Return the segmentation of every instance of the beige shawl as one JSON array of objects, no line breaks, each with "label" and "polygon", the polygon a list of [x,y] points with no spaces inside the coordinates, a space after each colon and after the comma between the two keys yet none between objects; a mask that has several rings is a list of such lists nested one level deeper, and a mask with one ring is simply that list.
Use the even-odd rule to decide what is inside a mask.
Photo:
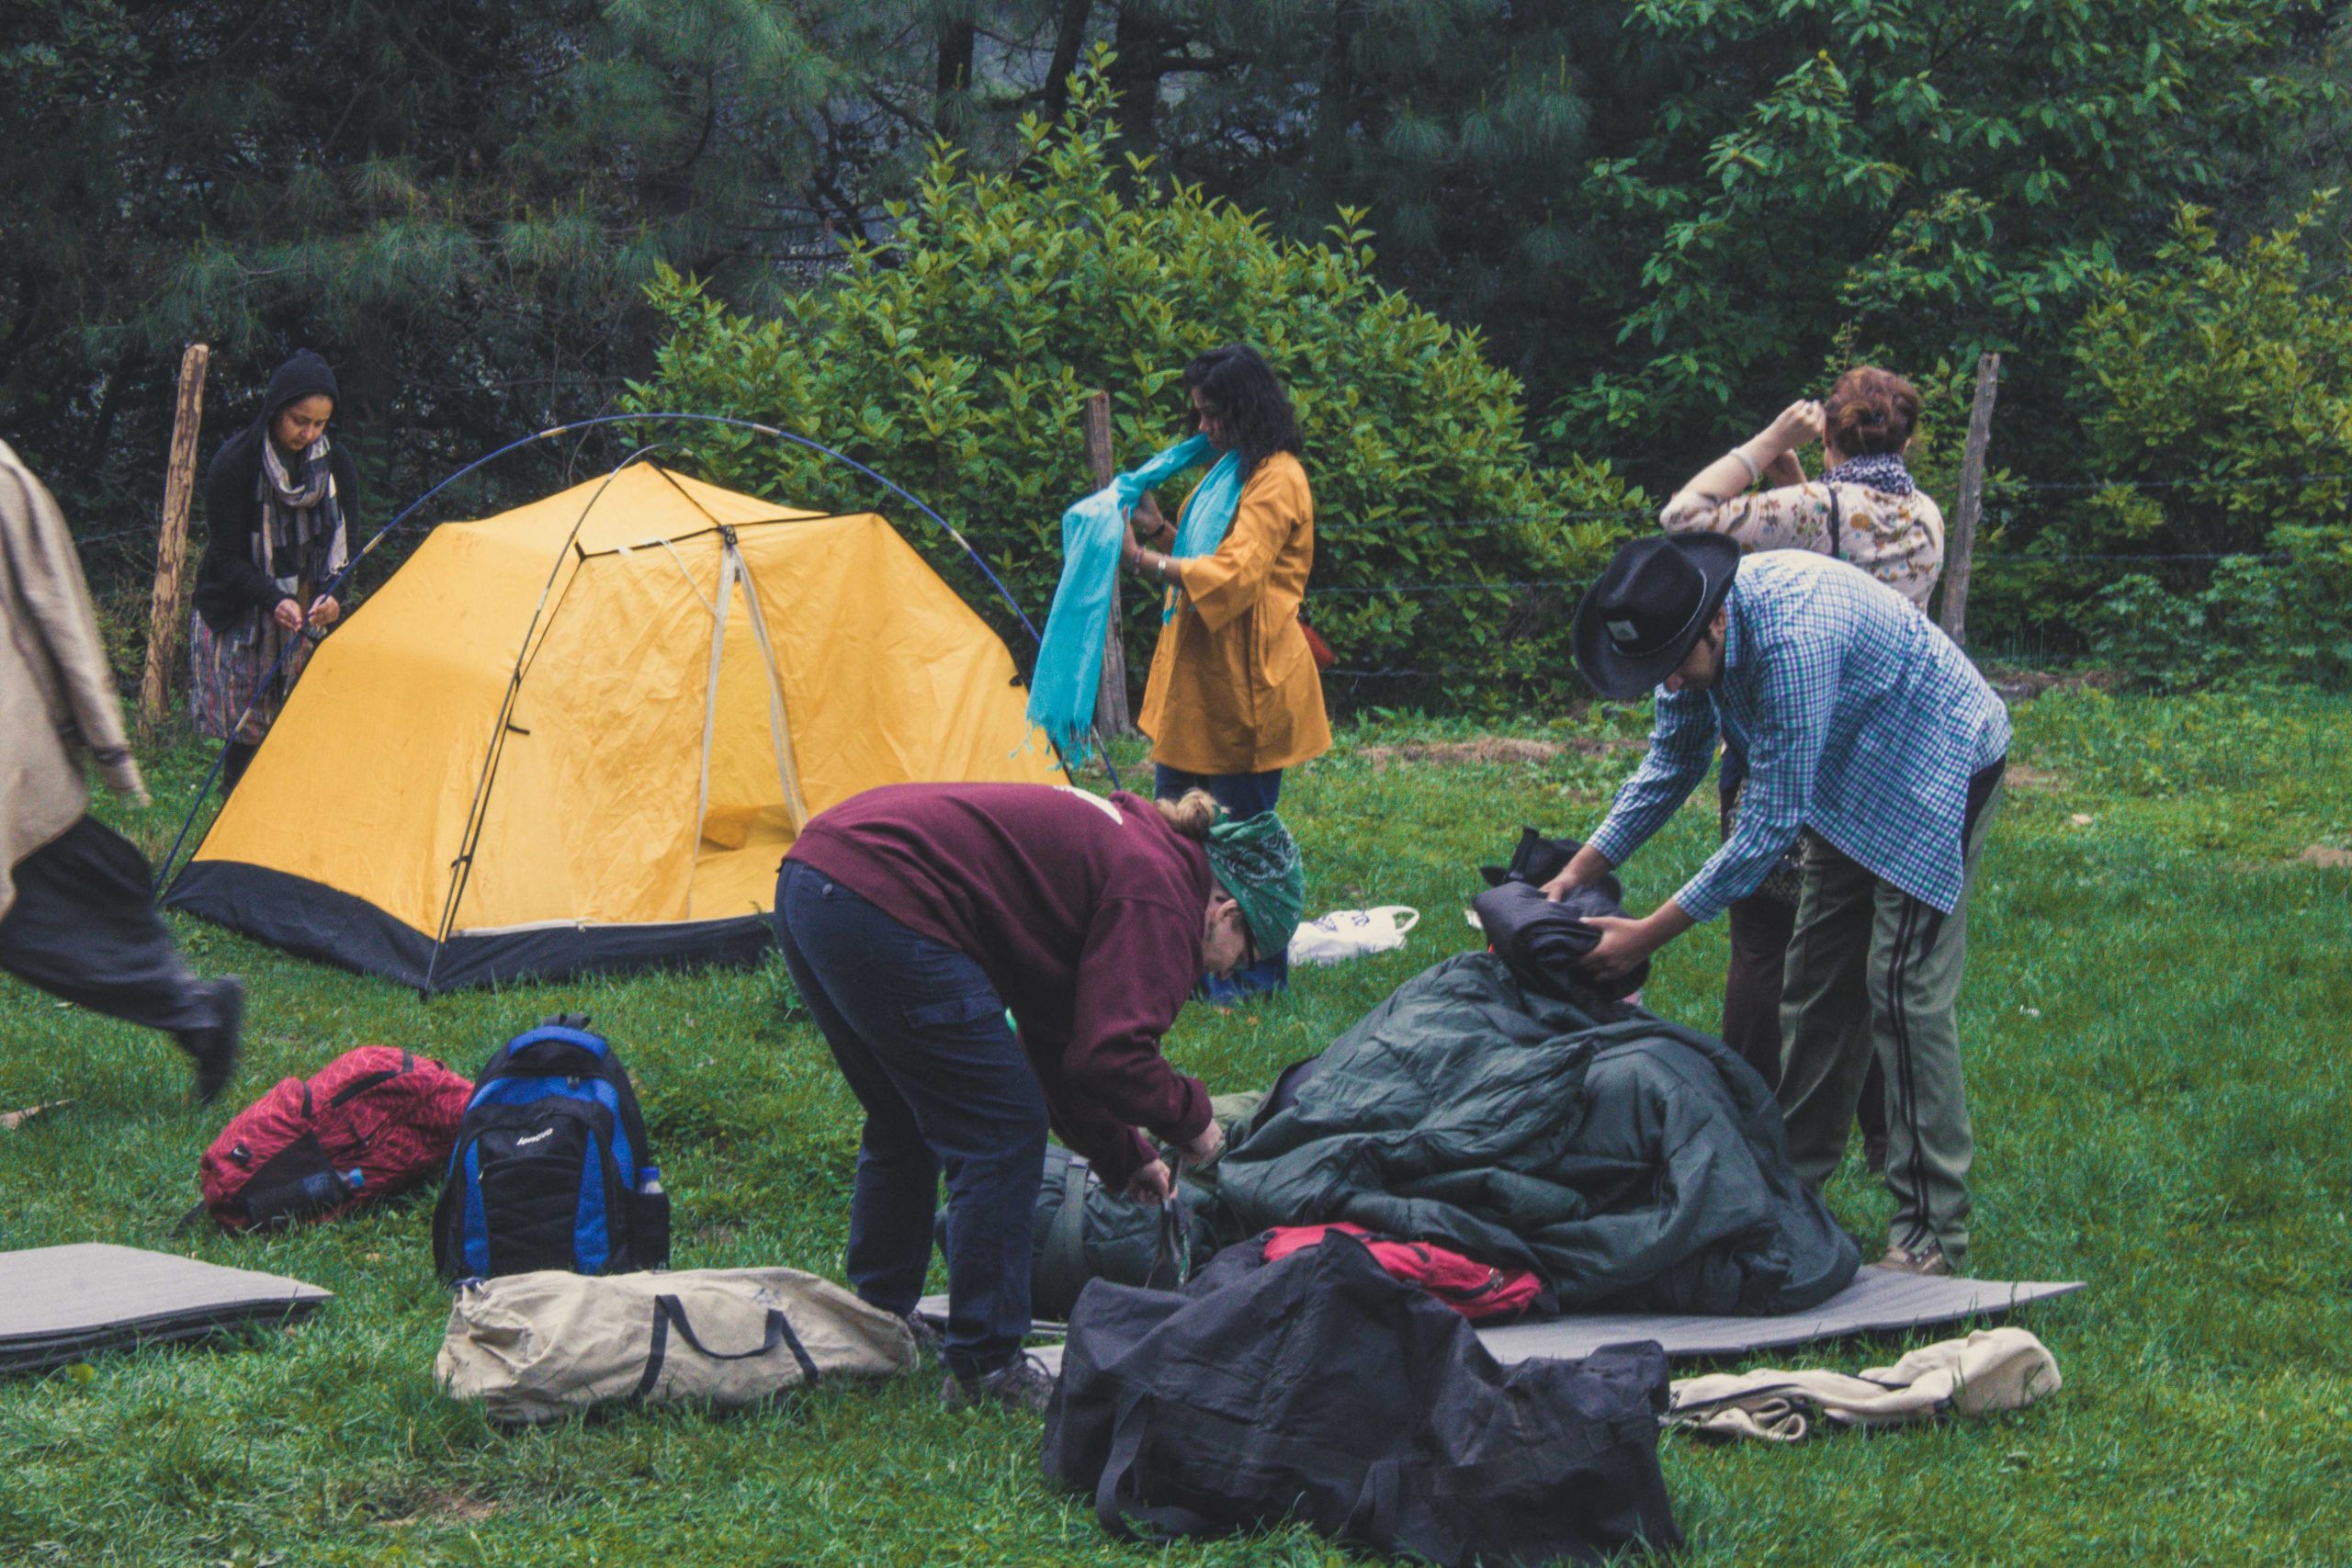
[{"label": "beige shawl", "polygon": [[0,443],[0,916],[14,904],[13,867],[73,826],[88,808],[84,759],[94,759],[107,787],[146,803],[142,781],[127,746],[123,721],[91,602],[67,525],[53,498],[5,443]]}]

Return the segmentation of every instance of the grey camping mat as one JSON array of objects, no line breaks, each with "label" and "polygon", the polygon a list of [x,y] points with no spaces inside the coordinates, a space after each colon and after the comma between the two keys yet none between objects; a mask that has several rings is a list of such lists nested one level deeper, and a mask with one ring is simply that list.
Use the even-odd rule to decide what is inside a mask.
[{"label": "grey camping mat", "polygon": [[[1813,1310],[1779,1316],[1747,1317],[1589,1313],[1479,1329],[1481,1343],[1505,1364],[1537,1357],[1582,1358],[1605,1345],[1655,1339],[1671,1358],[1733,1357],[1762,1349],[1988,1316],[2082,1289],[2084,1282],[2015,1282],[1961,1278],[1925,1278],[1866,1265],[1845,1290]],[[946,1297],[926,1297],[919,1309],[944,1318]],[[1035,1351],[1049,1368],[1058,1371],[1059,1346]],[[1059,1325],[1039,1325],[1040,1331],[1058,1331]]]},{"label": "grey camping mat", "polygon": [[1505,1363],[1537,1357],[1580,1358],[1605,1345],[1655,1338],[1670,1358],[1731,1357],[1757,1350],[1994,1315],[2083,1288],[2082,1282],[2014,1282],[1962,1278],[1925,1278],[1872,1265],[1860,1268],[1850,1285],[1824,1303],[1803,1313],[1764,1317],[1584,1314],[1479,1330],[1482,1344]]},{"label": "grey camping mat", "polygon": [[278,1322],[306,1314],[332,1297],[331,1292],[295,1280],[120,1246],[89,1243],[0,1253],[0,1372],[29,1372],[66,1364],[111,1347],[195,1338],[248,1321]]}]

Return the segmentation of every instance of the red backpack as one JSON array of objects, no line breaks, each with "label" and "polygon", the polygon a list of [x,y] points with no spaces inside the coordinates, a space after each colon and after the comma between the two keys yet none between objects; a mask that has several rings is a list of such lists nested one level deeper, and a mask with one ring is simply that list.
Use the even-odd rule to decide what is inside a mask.
[{"label": "red backpack", "polygon": [[1442,1303],[1474,1323],[1518,1316],[1534,1303],[1543,1291],[1541,1279],[1530,1269],[1496,1269],[1428,1242],[1407,1242],[1378,1236],[1355,1224],[1277,1227],[1265,1234],[1264,1258],[1269,1263],[1321,1243],[1328,1232],[1340,1231],[1363,1240],[1375,1261],[1392,1277],[1419,1285]]},{"label": "red backpack", "polygon": [[277,1222],[334,1216],[438,1175],[447,1158],[473,1085],[439,1063],[390,1046],[365,1045],[346,1052],[306,1080],[288,1077],[232,1119],[198,1161],[202,1205],[223,1229],[237,1231]]}]

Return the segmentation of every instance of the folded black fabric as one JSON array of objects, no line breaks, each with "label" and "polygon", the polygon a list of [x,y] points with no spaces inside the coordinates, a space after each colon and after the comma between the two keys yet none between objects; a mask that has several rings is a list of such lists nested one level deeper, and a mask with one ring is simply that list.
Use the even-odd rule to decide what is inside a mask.
[{"label": "folded black fabric", "polygon": [[1582,963],[1600,941],[1599,929],[1583,923],[1587,916],[1623,916],[1622,895],[1614,877],[1569,890],[1558,903],[1546,898],[1539,884],[1510,879],[1477,896],[1472,906],[1492,948],[1521,983],[1552,997],[1568,1000],[1580,994],[1619,1000],[1641,988],[1649,974],[1646,961],[1624,976],[1605,982],[1587,974]]},{"label": "folded black fabric", "polygon": [[1565,869],[1582,843],[1576,840],[1549,840],[1532,827],[1523,827],[1521,836],[1507,866],[1481,866],[1481,874],[1490,887],[1514,880],[1542,886]]}]

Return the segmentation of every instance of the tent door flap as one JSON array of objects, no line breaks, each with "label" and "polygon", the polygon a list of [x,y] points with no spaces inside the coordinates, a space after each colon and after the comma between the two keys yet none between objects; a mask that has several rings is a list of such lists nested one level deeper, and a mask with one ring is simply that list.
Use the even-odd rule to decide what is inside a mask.
[{"label": "tent door flap", "polygon": [[[746,619],[760,657],[767,690],[771,747],[783,802],[797,833],[810,817],[798,784],[780,668],[765,621],[758,586],[741,553],[731,529],[723,529],[721,571],[715,603],[711,603],[712,634],[707,671],[698,796],[695,817],[697,859],[710,821],[711,765],[729,618],[739,582],[744,591]],[[687,917],[694,917],[689,886]]]}]

